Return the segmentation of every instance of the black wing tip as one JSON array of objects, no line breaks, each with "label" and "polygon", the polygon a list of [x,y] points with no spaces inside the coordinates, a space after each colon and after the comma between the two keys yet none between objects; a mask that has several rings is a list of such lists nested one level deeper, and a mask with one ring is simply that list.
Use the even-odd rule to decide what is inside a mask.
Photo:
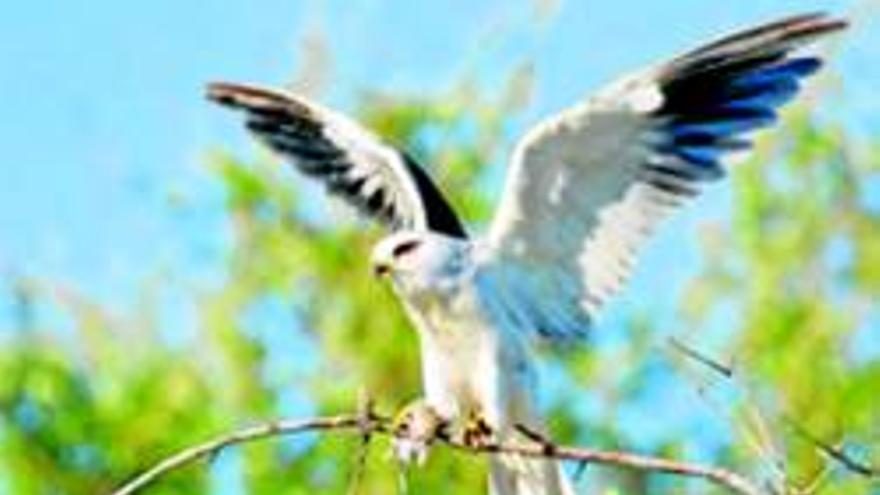
[{"label": "black wing tip", "polygon": [[205,97],[209,100],[224,106],[232,106],[234,107],[241,106],[241,101],[243,97],[252,97],[255,95],[259,95],[263,92],[258,87],[245,84],[228,82],[211,82],[206,85],[205,90]]},{"label": "black wing tip", "polygon": [[792,33],[814,37],[837,32],[842,31],[849,27],[850,23],[849,19],[826,12],[816,12],[791,18],[787,26]]},{"label": "black wing tip", "polygon": [[246,83],[224,82],[211,82],[206,85],[204,94],[208,100],[225,107],[256,111],[277,109],[282,108],[304,115],[311,115],[313,111],[310,106],[295,96],[284,91]]},{"label": "black wing tip", "polygon": [[757,49],[765,49],[770,46],[776,45],[781,52],[788,52],[798,46],[808,44],[819,38],[845,30],[851,24],[847,18],[821,11],[816,11],[781,18],[758,24],[748,28],[735,30],[733,32],[686,53],[675,60],[685,63],[690,60],[698,59],[714,55],[733,48],[741,52],[746,52]]},{"label": "black wing tip", "polygon": [[843,16],[839,16],[827,11],[820,10],[810,11],[779,18],[775,21],[768,22],[768,25],[777,24],[781,26],[788,25],[809,24],[818,23],[845,23],[849,22]]},{"label": "black wing tip", "polygon": [[[755,36],[766,35],[776,35],[782,40],[802,40],[808,42],[821,37],[842,31],[849,27],[850,23],[846,17],[840,16],[823,11],[816,11],[782,18],[762,24],[750,30],[743,31],[739,36],[746,37],[750,34]],[[734,33],[733,38],[739,37]]]},{"label": "black wing tip", "polygon": [[812,11],[780,18],[759,24],[752,28],[740,31],[739,35],[733,33],[732,37],[766,34],[777,32],[785,36],[809,35],[814,36],[840,31],[847,28],[850,24],[849,20],[843,16],[836,15],[826,11]]},{"label": "black wing tip", "polygon": [[401,152],[400,157],[417,190],[423,210],[423,214],[426,226],[431,231],[442,233],[451,237],[465,239],[469,237],[462,222],[451,205],[437,185],[433,182],[427,172],[407,153]]}]

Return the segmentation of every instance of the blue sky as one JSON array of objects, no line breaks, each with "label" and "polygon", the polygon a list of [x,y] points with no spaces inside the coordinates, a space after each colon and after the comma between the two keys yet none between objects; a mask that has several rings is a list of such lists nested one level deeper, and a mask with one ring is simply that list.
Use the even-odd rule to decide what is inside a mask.
[{"label": "blue sky", "polygon": [[[184,285],[209,284],[220,276],[226,236],[219,186],[203,164],[205,151],[219,146],[250,156],[255,148],[236,123],[204,101],[201,88],[208,80],[223,79],[279,84],[287,82],[299,64],[297,46],[308,33],[323,32],[335,61],[324,103],[350,111],[357,91],[365,88],[420,93],[441,90],[465,72],[475,72],[484,90],[491,91],[508,69],[526,58],[536,60],[537,90],[532,106],[518,123],[521,132],[540,117],[572,103],[604,81],[626,71],[663,58],[730,29],[792,13],[818,9],[846,13],[853,3],[840,0],[746,0],[729,2],[616,0],[612,2],[561,1],[557,14],[538,24],[531,23],[533,2],[507,0],[430,2],[361,0],[177,1],[123,2],[96,0],[88,3],[52,0],[9,3],[0,19],[0,86],[5,117],[0,122],[0,277],[24,275],[61,280],[110,305],[123,308],[134,301],[145,278],[161,273]],[[731,200],[728,186],[718,185],[665,228],[646,256],[621,308],[639,308],[672,315],[676,305],[676,287],[697,261],[696,224],[724,220]],[[832,65],[842,81],[843,91],[830,91],[822,110],[844,114],[845,121],[859,132],[876,134],[880,127],[880,101],[875,83],[880,80],[880,30],[876,19],[859,25],[843,41]],[[167,299],[171,315],[184,314],[171,291]],[[235,476],[236,469],[217,469],[221,482]],[[0,305],[6,306],[4,292],[0,289]]]},{"label": "blue sky", "polygon": [[[491,89],[505,69],[529,56],[537,61],[538,94],[521,127],[576,100],[598,84],[622,72],[672,54],[719,32],[776,16],[819,8],[843,13],[850,2],[828,0],[715,2],[680,0],[673,2],[562,2],[556,15],[537,27],[527,21],[534,13],[532,2],[484,1],[475,6],[469,1],[434,2],[326,1],[128,2],[94,1],[85,6],[59,0],[44,2],[14,2],[0,19],[0,79],[5,113],[0,134],[3,163],[0,169],[0,273],[59,278],[101,299],[121,304],[136,295],[141,279],[160,270],[190,280],[211,280],[223,249],[224,235],[217,186],[203,166],[203,151],[218,146],[247,153],[254,151],[246,136],[202,100],[203,83],[218,78],[276,83],[286,82],[298,65],[296,46],[307,33],[323,31],[335,60],[326,103],[349,109],[357,90],[368,87],[391,91],[421,92],[441,89],[465,71],[476,71],[485,90]],[[834,64],[847,81],[848,100],[877,107],[877,98],[855,98],[876,93],[866,81],[879,81],[877,63],[878,40],[862,25],[844,43],[843,53]],[[701,220],[701,210],[717,216],[724,202],[702,202],[666,231],[670,239]],[[848,117],[861,127],[876,126],[878,113],[864,108]],[[504,43],[486,43],[497,32],[512,33]],[[184,199],[181,208],[170,207],[169,195]]]}]

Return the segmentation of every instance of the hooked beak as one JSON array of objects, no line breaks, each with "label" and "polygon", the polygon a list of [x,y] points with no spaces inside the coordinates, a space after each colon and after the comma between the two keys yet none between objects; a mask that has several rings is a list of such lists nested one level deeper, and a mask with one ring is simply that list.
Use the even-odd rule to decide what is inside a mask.
[{"label": "hooked beak", "polygon": [[377,263],[373,265],[373,272],[375,277],[379,278],[383,277],[387,275],[391,272],[391,266],[385,263]]}]

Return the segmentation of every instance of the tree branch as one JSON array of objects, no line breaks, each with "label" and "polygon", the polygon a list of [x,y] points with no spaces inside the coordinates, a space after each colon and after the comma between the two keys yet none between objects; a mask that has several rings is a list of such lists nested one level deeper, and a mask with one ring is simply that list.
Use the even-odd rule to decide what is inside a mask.
[{"label": "tree branch", "polygon": [[[737,473],[724,469],[658,457],[646,456],[620,451],[610,451],[558,445],[534,432],[523,427],[518,428],[533,442],[524,444],[491,443],[479,446],[468,445],[457,439],[438,436],[435,441],[455,449],[472,454],[503,454],[573,461],[583,464],[595,464],[639,471],[669,474],[706,480],[739,495],[762,495],[757,485]],[[175,454],[160,461],[116,490],[110,495],[131,495],[157,481],[171,472],[205,458],[210,458],[229,446],[267,438],[286,436],[312,431],[327,431],[354,432],[363,435],[386,435],[398,440],[408,440],[406,433],[394,428],[392,420],[367,411],[359,414],[331,416],[300,420],[277,420],[224,434],[207,441],[184,449]]]},{"label": "tree branch", "polygon": [[723,364],[717,360],[710,357],[690,346],[672,335],[668,340],[670,346],[675,350],[683,354],[684,356],[694,360],[728,379],[734,377],[734,370],[732,365]]},{"label": "tree branch", "polygon": [[153,483],[170,472],[188,465],[203,458],[212,457],[220,453],[225,447],[267,438],[291,435],[311,431],[336,430],[357,430],[361,428],[361,418],[354,415],[343,415],[302,420],[282,420],[270,422],[238,430],[190,447],[162,460],[146,471],[140,474],[113,492],[112,495],[130,495]]},{"label": "tree branch", "polygon": [[786,421],[793,430],[797,434],[812,444],[818,450],[831,459],[837,462],[846,469],[852,472],[868,478],[880,479],[880,468],[876,468],[855,459],[845,451],[843,446],[836,446],[823,440],[806,429],[804,426],[790,418],[786,418]]}]

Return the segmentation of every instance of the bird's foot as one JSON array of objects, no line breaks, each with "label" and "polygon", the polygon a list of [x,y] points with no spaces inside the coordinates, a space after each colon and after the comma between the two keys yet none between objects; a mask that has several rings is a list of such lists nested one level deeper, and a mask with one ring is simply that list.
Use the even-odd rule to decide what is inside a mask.
[{"label": "bird's foot", "polygon": [[438,438],[446,435],[445,431],[449,423],[437,413],[435,409],[421,399],[413,402],[404,407],[396,416],[392,424],[393,432],[392,448],[395,456],[399,461],[405,464],[416,463],[421,466],[427,459],[430,445]]},{"label": "bird's foot", "polygon": [[494,441],[494,430],[482,415],[475,413],[470,415],[463,428],[462,433],[462,443],[472,448],[480,449],[492,444]]}]

